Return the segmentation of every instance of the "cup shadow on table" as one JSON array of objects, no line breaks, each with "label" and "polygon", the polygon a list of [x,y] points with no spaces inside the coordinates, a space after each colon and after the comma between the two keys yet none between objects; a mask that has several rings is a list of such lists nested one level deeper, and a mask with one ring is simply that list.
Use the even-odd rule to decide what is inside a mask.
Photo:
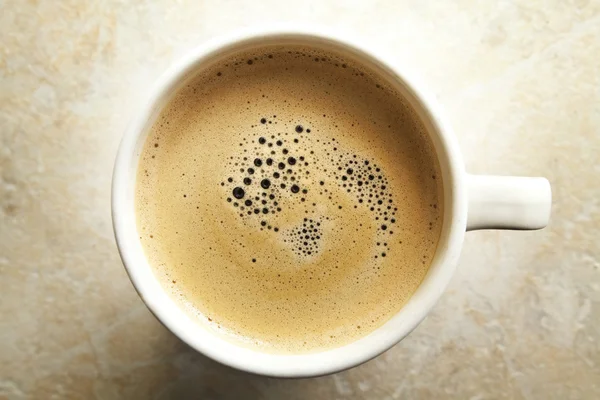
[{"label": "cup shadow on table", "polygon": [[[141,318],[145,320],[141,328],[120,331],[113,339],[122,344],[104,362],[105,379],[96,383],[96,392],[109,394],[111,398],[164,400],[179,399],[212,399],[216,400],[243,399],[248,400],[285,398],[287,400],[313,398],[318,395],[327,398],[335,396],[336,388],[335,383],[331,376],[307,379],[283,379],[266,377],[243,372],[226,366],[204,356],[184,343],[152,317],[149,312]],[[135,340],[130,339],[137,332]]]},{"label": "cup shadow on table", "polygon": [[186,346],[183,355],[190,364],[194,366],[195,371],[188,374],[184,374],[176,381],[169,385],[155,400],[188,399],[246,399],[251,400],[288,398],[307,398],[306,388],[311,393],[310,386],[314,386],[309,379],[278,379],[255,375],[233,369],[218,363],[198,353],[194,350]]}]

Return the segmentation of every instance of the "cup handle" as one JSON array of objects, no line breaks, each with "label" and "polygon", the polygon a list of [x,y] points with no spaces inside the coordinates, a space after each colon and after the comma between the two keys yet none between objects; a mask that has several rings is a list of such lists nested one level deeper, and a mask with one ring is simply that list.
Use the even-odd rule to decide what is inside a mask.
[{"label": "cup handle", "polygon": [[550,216],[552,197],[550,184],[547,179],[540,177],[520,177],[473,175],[467,174],[468,198],[468,208],[467,231],[483,229],[498,229],[531,230],[542,229],[548,224]]}]

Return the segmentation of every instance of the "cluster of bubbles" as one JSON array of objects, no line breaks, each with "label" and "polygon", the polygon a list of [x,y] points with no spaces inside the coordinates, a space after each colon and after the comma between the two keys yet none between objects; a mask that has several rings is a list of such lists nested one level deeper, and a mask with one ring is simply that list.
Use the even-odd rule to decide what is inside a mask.
[{"label": "cluster of bubbles", "polygon": [[[230,158],[230,163],[232,167],[240,171],[236,178],[229,177],[226,182],[221,182],[222,187],[228,184],[233,186],[226,200],[239,210],[239,217],[244,218],[253,218],[261,220],[261,229],[268,228],[278,232],[280,228],[271,226],[265,219],[282,211],[282,204],[290,197],[302,202],[306,201],[307,188],[302,186],[301,175],[304,171],[309,175],[309,170],[303,171],[309,164],[304,155],[298,155],[296,151],[291,150],[290,144],[299,142],[298,138],[292,139],[286,138],[287,132],[269,135],[261,136],[248,143],[239,143],[244,148],[244,155]],[[260,119],[260,124],[264,125],[273,121],[264,117]],[[304,132],[304,127],[297,125],[294,131],[299,134]],[[248,155],[249,145],[253,146],[249,149],[253,155]],[[305,130],[310,134],[310,128]]]},{"label": "cluster of bubbles", "polygon": [[288,234],[288,238],[283,240],[285,242],[289,242],[292,246],[294,252],[298,255],[309,256],[319,251],[320,247],[320,240],[322,235],[321,224],[319,220],[308,218],[304,218],[302,226],[299,226],[291,230]]},{"label": "cluster of bubbles", "polygon": [[[339,186],[353,197],[358,203],[353,207],[366,206],[373,215],[375,221],[377,221],[378,231],[379,235],[394,235],[393,227],[396,222],[396,214],[398,209],[394,204],[393,196],[389,188],[389,182],[379,166],[366,159],[362,160],[355,154],[350,158],[340,155],[337,159],[332,157],[331,161],[336,167],[337,171],[334,176],[337,180]],[[373,257],[377,258],[380,256],[385,257],[386,253],[384,251]],[[387,248],[387,242],[383,242],[383,246]],[[376,244],[381,246],[381,241]]]},{"label": "cluster of bubbles", "polygon": [[[271,134],[261,133],[250,139],[244,138],[240,146],[244,151],[229,161],[231,169],[240,173],[220,183],[224,186],[229,185],[230,191],[225,200],[238,210],[239,217],[248,221],[254,220],[259,222],[260,230],[271,230],[276,233],[280,231],[279,227],[270,222],[270,218],[281,212],[289,201],[296,201],[310,206],[311,202],[308,198],[309,190],[303,183],[304,179],[310,176],[312,164],[309,159],[315,152],[301,147],[301,141],[309,140],[311,129],[297,124],[290,133],[285,131]],[[365,207],[372,213],[380,235],[392,235],[398,209],[394,204],[387,177],[383,173],[380,167],[371,160],[361,158],[356,155],[338,151],[337,141],[333,138],[326,144],[332,147],[327,153],[332,169],[322,169],[326,176],[334,180],[339,188],[353,197],[356,202],[354,208]],[[294,252],[298,255],[308,256],[313,255],[321,249],[319,242],[322,238],[319,221],[305,219],[303,225],[283,232],[288,238],[284,241],[291,244]],[[270,117],[262,117],[252,128],[277,124],[277,115]],[[331,193],[324,181],[319,181],[320,195]],[[385,250],[373,257],[386,257]],[[387,241],[377,243],[387,249]],[[321,170],[319,166],[315,165],[316,170]],[[330,194],[327,199],[333,200]]]}]

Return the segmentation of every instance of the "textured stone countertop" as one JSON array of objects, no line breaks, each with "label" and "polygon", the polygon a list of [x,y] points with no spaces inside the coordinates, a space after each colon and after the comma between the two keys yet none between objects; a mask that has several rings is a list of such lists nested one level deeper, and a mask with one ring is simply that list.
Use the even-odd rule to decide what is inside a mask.
[{"label": "textured stone countertop", "polygon": [[[600,0],[541,1],[320,1],[291,2],[271,0],[187,1],[29,1],[0,1],[0,399],[443,399],[599,399],[600,391]],[[375,360],[345,372],[317,379],[281,380],[253,376],[224,367],[190,350],[157,322],[138,298],[123,268],[113,240],[109,198],[113,160],[127,121],[152,82],[168,65],[193,46],[232,29],[278,21],[317,23],[350,30],[373,40],[422,75],[447,110],[471,172],[548,176],[554,195],[551,225],[539,232],[469,232],[456,273],[448,289],[428,318],[405,340]]]}]

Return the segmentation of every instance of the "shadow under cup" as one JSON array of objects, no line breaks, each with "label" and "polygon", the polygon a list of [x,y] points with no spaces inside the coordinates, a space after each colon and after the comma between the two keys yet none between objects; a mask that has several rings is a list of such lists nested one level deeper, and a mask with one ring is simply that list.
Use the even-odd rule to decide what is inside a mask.
[{"label": "shadow under cup", "polygon": [[[241,34],[212,42],[193,51],[166,72],[151,92],[146,103],[134,117],[122,141],[117,157],[113,176],[112,207],[114,230],[120,254],[130,278],[139,294],[148,307],[163,324],[182,340],[201,353],[229,366],[254,373],[280,377],[307,377],[332,373],[358,365],[380,354],[401,340],[421,322],[441,295],[453,273],[466,228],[465,172],[459,149],[451,132],[433,101],[402,68],[395,67],[382,56],[327,33],[274,31],[257,34]],[[426,128],[435,149],[441,169],[443,189],[443,220],[441,233],[436,252],[425,278],[414,294],[401,310],[382,326],[361,339],[344,346],[316,353],[292,355],[269,354],[234,344],[199,324],[173,301],[155,276],[144,254],[137,230],[135,212],[135,185],[139,158],[149,131],[162,109],[179,89],[206,68],[238,54],[272,47],[299,46],[337,55],[356,63],[378,76],[401,94],[412,107]]]}]

